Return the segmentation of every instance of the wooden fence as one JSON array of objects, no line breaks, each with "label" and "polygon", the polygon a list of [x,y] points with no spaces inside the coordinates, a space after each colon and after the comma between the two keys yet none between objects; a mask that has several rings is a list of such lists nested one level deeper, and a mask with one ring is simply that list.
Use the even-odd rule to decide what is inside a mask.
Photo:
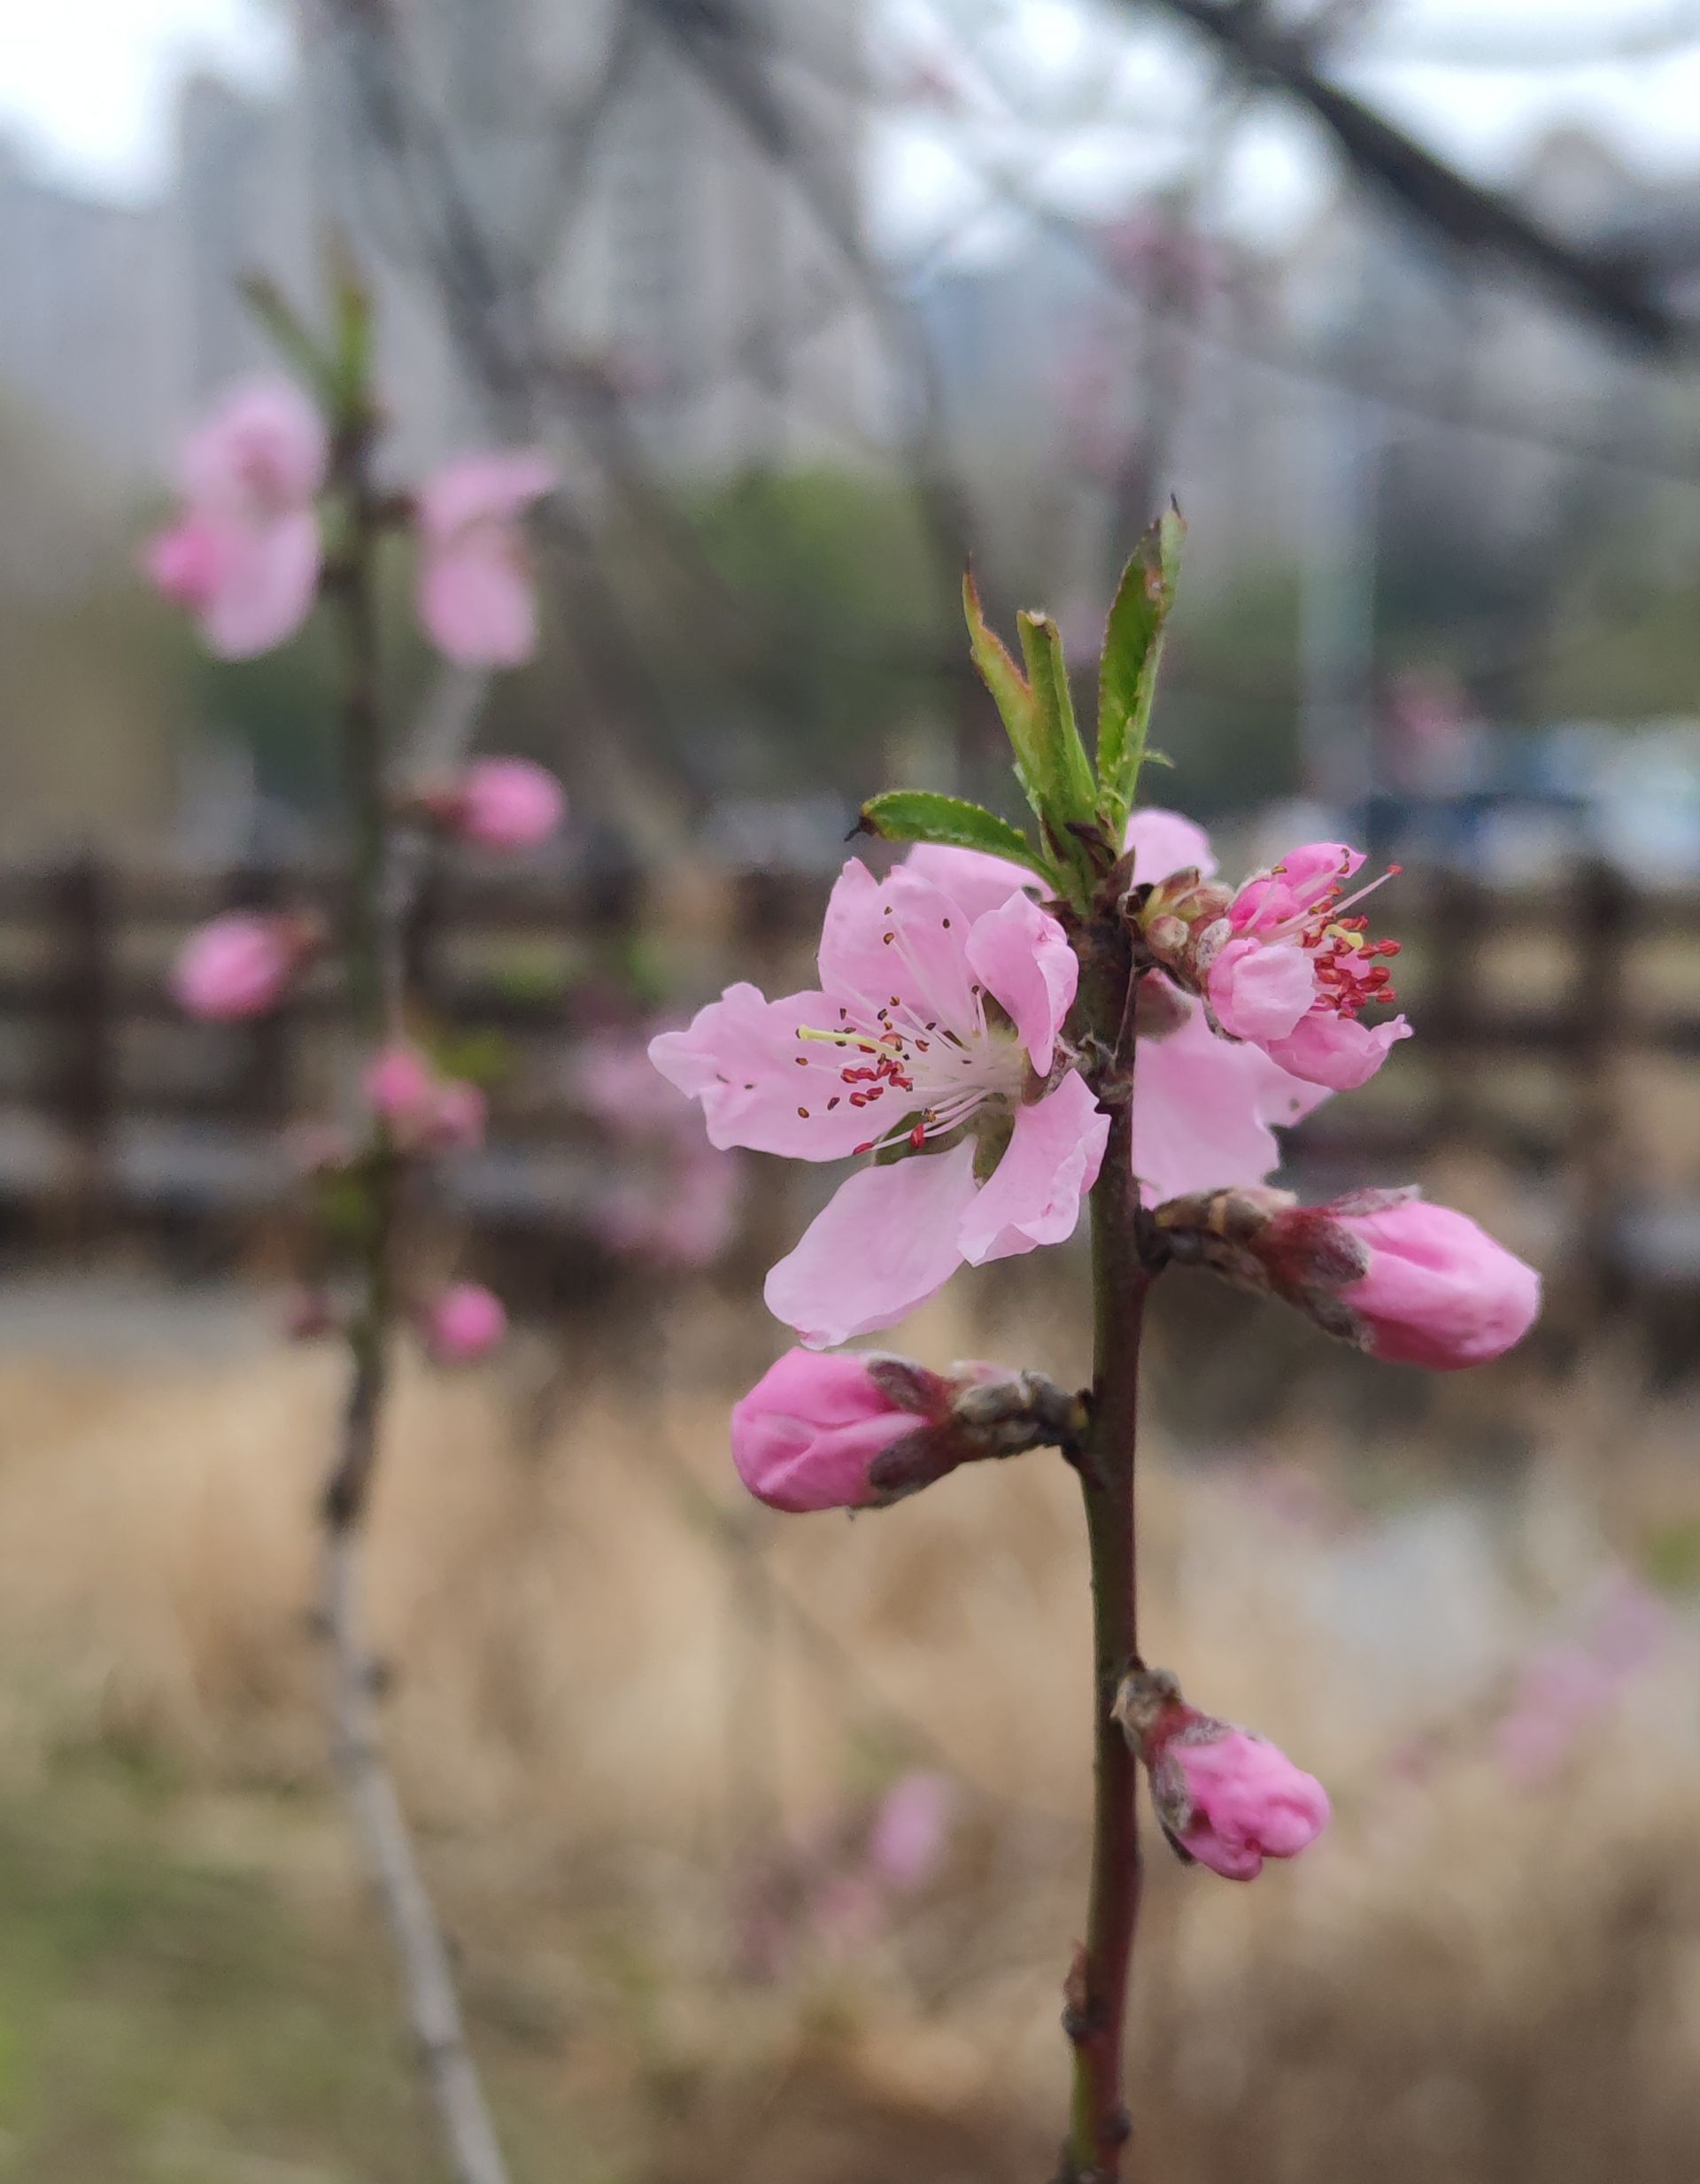
[{"label": "wooden fence", "polygon": [[[1459,1158],[1488,1161],[1520,1192],[1549,1263],[1585,1268],[1603,1303],[1700,1280],[1700,892],[1638,892],[1606,867],[1580,864],[1562,888],[1487,889],[1450,875],[1410,873],[1387,897],[1387,923],[1402,937],[1398,986],[1420,1033],[1364,1092],[1329,1103],[1292,1140],[1296,1166],[1311,1189],[1433,1176]],[[256,866],[212,876],[81,860],[0,872],[0,1209],[9,1219],[97,1234],[169,1219],[256,1216],[284,1201],[290,1179],[281,1126],[321,1111],[336,1081],[341,1002],[328,966],[276,1017],[230,1029],[186,1024],[170,1000],[166,972],[188,926],[223,907],[305,901],[336,911],[321,876]],[[777,989],[808,982],[823,882],[704,870],[657,880],[604,865],[550,877],[457,868],[434,873],[421,892],[408,944],[420,995],[436,1023],[499,1039],[506,1052],[477,1213],[544,1228],[568,1218],[571,1161],[585,1150],[566,1084],[571,1042],[588,1025],[641,1018],[646,993],[685,1005],[740,975]]]}]

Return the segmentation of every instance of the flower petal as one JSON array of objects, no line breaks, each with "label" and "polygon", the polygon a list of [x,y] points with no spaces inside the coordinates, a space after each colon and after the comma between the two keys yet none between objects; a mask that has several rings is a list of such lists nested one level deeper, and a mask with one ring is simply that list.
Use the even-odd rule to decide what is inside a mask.
[{"label": "flower petal", "polygon": [[444,465],[421,485],[417,497],[418,519],[423,537],[429,545],[444,546],[471,524],[506,525],[534,501],[552,492],[560,482],[560,467],[545,449],[527,449],[460,457]]},{"label": "flower petal", "polygon": [[288,380],[255,379],[233,387],[187,443],[181,469],[185,497],[196,507],[221,513],[260,516],[310,505],[322,484],[328,460],[328,438],[322,416],[305,393]]},{"label": "flower petal", "polygon": [[825,1028],[837,1025],[838,1009],[822,994],[805,992],[769,1002],[753,985],[739,982],[698,1012],[687,1029],[662,1034],[651,1042],[647,1052],[656,1069],[681,1091],[700,1101],[710,1143],[722,1150],[738,1147],[815,1161],[842,1158],[880,1135],[885,1118],[876,1120],[866,1106],[854,1107],[839,1072],[862,1057],[826,1041],[799,1041],[800,1026]]},{"label": "flower petal", "polygon": [[1132,1111],[1133,1164],[1148,1204],[1194,1191],[1259,1183],[1279,1164],[1279,1149],[1271,1125],[1296,1123],[1328,1096],[1325,1090],[1288,1074],[1256,1045],[1222,1040],[1211,1031],[1201,1010],[1193,1008],[1181,1026],[1160,1040],[1141,1040],[1138,1048]]},{"label": "flower petal", "polygon": [[294,634],[311,612],[317,592],[321,561],[321,537],[316,515],[310,508],[257,522],[212,518],[220,538],[216,577],[205,593],[197,618],[206,645],[216,656],[232,660],[251,658],[270,650]]},{"label": "flower petal", "polygon": [[450,661],[460,666],[514,667],[524,663],[535,653],[537,631],[535,586],[521,538],[503,526],[468,529],[448,543],[427,546],[421,556],[416,603],[420,621],[431,643]]},{"label": "flower petal", "polygon": [[1225,943],[1210,964],[1207,982],[1209,999],[1222,1029],[1232,1037],[1264,1042],[1290,1034],[1318,997],[1318,983],[1310,956],[1301,948],[1285,944],[1263,945],[1251,938],[1239,937]]},{"label": "flower petal", "polygon": [[972,1028],[979,1020],[965,952],[970,925],[955,899],[902,864],[880,881],[857,859],[847,861],[828,902],[819,954],[821,986],[835,1003],[851,1000],[862,1005],[869,1020],[896,995],[912,1011],[958,1031]]},{"label": "flower petal", "polygon": [[1378,1072],[1393,1044],[1412,1035],[1412,1028],[1402,1015],[1372,1028],[1325,1010],[1305,1015],[1288,1036],[1268,1042],[1266,1049],[1273,1062],[1294,1076],[1336,1091],[1357,1089]]},{"label": "flower petal", "polygon": [[1078,1224],[1082,1201],[1097,1178],[1110,1124],[1079,1073],[1071,1071],[1046,1098],[1018,1110],[1011,1139],[994,1173],[966,1209],[957,1234],[962,1257],[973,1266],[1067,1240]]},{"label": "flower petal", "polygon": [[1049,1074],[1058,1034],[1076,995],[1079,963],[1060,925],[1025,895],[1016,894],[976,921],[968,935],[965,953],[972,973],[1008,1013],[1039,1075]]},{"label": "flower petal", "polygon": [[955,1240],[960,1220],[975,1196],[973,1143],[966,1142],[947,1152],[907,1158],[889,1166],[866,1167],[847,1179],[791,1252],[768,1275],[764,1294],[769,1311],[796,1329],[810,1348],[824,1348],[894,1323],[941,1289],[962,1259]]},{"label": "flower petal", "polygon": [[1043,887],[1037,875],[1020,865],[984,852],[946,845],[923,843],[912,846],[903,861],[904,868],[954,897],[970,922],[1001,906],[1014,894],[1030,890],[1037,894]]},{"label": "flower petal", "polygon": [[1135,854],[1134,878],[1140,885],[1157,881],[1193,866],[1207,878],[1218,869],[1206,832],[1183,815],[1157,806],[1136,809],[1129,819],[1123,846]]}]

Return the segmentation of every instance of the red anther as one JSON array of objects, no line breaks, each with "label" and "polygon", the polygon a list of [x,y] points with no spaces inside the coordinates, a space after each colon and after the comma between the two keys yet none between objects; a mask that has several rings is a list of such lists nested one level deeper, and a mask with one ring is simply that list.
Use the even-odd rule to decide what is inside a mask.
[{"label": "red anther", "polygon": [[849,1100],[852,1106],[859,1109],[867,1105],[869,1095],[859,1091],[849,1094]]},{"label": "red anther", "polygon": [[867,1141],[855,1146],[853,1150],[854,1155],[860,1156],[871,1152],[875,1148],[875,1141]]},{"label": "red anther", "polygon": [[803,1054],[800,1054],[793,1057],[797,1066],[808,1066],[808,1057]]},{"label": "red anther", "polygon": [[799,1119],[810,1119],[810,1111],[805,1106],[800,1105],[796,1110]]},{"label": "red anther", "polygon": [[1379,944],[1378,952],[1385,956],[1393,957],[1401,952],[1402,943],[1395,939],[1385,938]]},{"label": "red anther", "polygon": [[833,1096],[827,1101],[827,1111],[831,1112],[841,1102],[841,1096]]},{"label": "red anther", "polygon": [[916,1050],[921,1053],[925,1053],[930,1050],[930,1042],[924,1038],[917,1037],[915,1042]]},{"label": "red anther", "polygon": [[1390,864],[1387,869],[1387,877],[1392,877],[1401,875],[1403,869],[1400,864]]},{"label": "red anther", "polygon": [[919,1150],[924,1144],[926,1134],[925,1125],[918,1123],[912,1127],[908,1135],[908,1142],[913,1149]]}]

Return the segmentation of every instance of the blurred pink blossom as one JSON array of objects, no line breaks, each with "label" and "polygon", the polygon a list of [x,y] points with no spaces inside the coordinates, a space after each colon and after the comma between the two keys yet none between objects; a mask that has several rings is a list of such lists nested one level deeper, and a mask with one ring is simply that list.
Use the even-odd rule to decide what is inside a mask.
[{"label": "blurred pink blossom", "polygon": [[422,626],[435,647],[457,665],[499,668],[522,665],[532,656],[537,644],[537,602],[529,548],[518,519],[524,510],[559,484],[559,468],[543,450],[528,450],[462,457],[443,467],[419,492],[417,511],[420,558],[416,606]]},{"label": "blurred pink blossom", "polygon": [[312,945],[310,929],[302,918],[290,913],[235,911],[217,917],[191,933],[178,954],[170,977],[173,995],[187,1013],[205,1021],[227,1022],[263,1015],[276,1006],[298,972]]},{"label": "blurred pink blossom", "polygon": [[305,620],[317,594],[322,555],[315,500],[324,482],[328,445],[323,420],[308,399],[288,382],[257,381],[235,389],[190,439],[181,469],[185,507],[177,519],[151,539],[143,552],[145,570],[159,592],[193,615],[210,651],[236,660],[264,653],[290,638]]},{"label": "blurred pink blossom", "polygon": [[429,1351],[437,1362],[447,1365],[467,1364],[480,1359],[498,1346],[507,1334],[507,1314],[500,1300],[489,1289],[475,1283],[460,1282],[450,1286],[431,1300],[421,1316],[421,1331]]},{"label": "blurred pink blossom", "polygon": [[442,1151],[474,1150],[483,1142],[488,1109],[483,1093],[466,1080],[443,1078],[421,1049],[400,1041],[382,1049],[363,1073],[362,1089],[367,1108],[384,1123],[393,1142],[406,1151]]},{"label": "blurred pink blossom", "polygon": [[870,1871],[892,1889],[907,1894],[923,1887],[933,1878],[945,1855],[955,1804],[954,1792],[947,1778],[935,1772],[915,1771],[900,1777],[884,1795],[874,1816],[866,1851]]}]

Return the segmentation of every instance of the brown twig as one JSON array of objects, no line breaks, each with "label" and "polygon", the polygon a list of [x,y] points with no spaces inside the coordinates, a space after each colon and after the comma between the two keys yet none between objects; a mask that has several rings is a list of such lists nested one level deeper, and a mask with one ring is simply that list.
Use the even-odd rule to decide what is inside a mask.
[{"label": "brown twig", "polygon": [[[379,1734],[375,1669],[361,1630],[362,1547],[386,1397],[396,1302],[393,1258],[401,1178],[395,1158],[381,1147],[365,1164],[359,1296],[349,1328],[351,1374],[339,1447],[321,1499],[323,1616],[329,1652],[334,1760],[395,1946],[421,2068],[458,2184],[508,2184],[505,2165],[466,2034],[448,1948],[423,1878]],[[394,855],[386,811],[375,556],[382,518],[368,475],[374,412],[363,382],[344,391],[345,414],[335,422],[332,488],[345,520],[344,549],[328,574],[328,591],[341,616],[344,673],[341,729],[344,788],[352,839],[347,938],[348,985],[359,1037],[374,1048],[398,1029],[402,1006],[401,925],[411,886],[407,863]],[[351,291],[341,299],[345,321],[359,314],[356,338],[364,355],[364,301]]]}]

